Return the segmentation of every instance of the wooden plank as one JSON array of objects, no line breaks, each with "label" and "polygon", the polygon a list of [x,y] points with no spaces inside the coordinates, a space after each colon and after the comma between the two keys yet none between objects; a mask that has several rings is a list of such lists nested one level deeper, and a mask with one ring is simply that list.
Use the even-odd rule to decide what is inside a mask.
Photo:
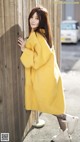
[{"label": "wooden plank", "polygon": [[[24,112],[23,107],[24,109],[23,104],[23,88],[22,90],[23,84],[22,72],[21,69],[22,71],[20,64],[21,64],[20,61],[20,53],[21,55],[19,48],[17,46],[17,37],[18,39],[17,33],[19,29],[20,28],[22,29],[19,31],[22,35],[23,26],[22,19],[23,21],[22,17],[23,13],[22,12],[22,0],[20,4],[21,5],[19,5],[21,9],[19,17],[20,23],[20,27],[17,25],[16,25],[17,23],[16,23],[16,19],[14,18],[15,19],[14,21],[15,25],[12,27],[10,32],[11,36],[11,43],[12,51],[11,49],[12,61],[12,66],[13,64],[12,68],[13,74],[12,72],[13,84],[13,94],[15,94],[13,98],[14,106],[13,110],[14,109],[15,125],[15,138],[17,141],[21,141],[22,136],[24,128],[25,123],[24,116],[25,115]],[[15,8],[14,11],[15,14],[12,18],[12,16],[11,17],[12,19],[11,18],[12,23],[13,21],[12,22],[13,18],[14,17],[17,16],[16,17],[18,20],[18,16],[19,15],[16,15],[17,10]],[[15,1],[15,5],[16,4],[18,5],[17,1]],[[14,4],[14,1],[11,1],[12,4]],[[17,22],[19,21],[17,20]],[[17,9],[17,6],[16,7]]]},{"label": "wooden plank", "polygon": [[[1,96],[2,88],[2,69],[1,64],[2,58],[1,51],[1,47],[0,49],[0,131],[1,133],[2,125],[2,94]],[[1,46],[1,37],[0,39],[0,48]]]},{"label": "wooden plank", "polygon": [[5,27],[4,22],[3,16],[4,18],[4,4],[2,0],[1,2],[1,19],[2,17],[1,22],[2,20],[1,26],[1,30],[2,28],[1,33],[1,48],[0,46],[1,50],[1,55],[2,53],[1,58],[2,74],[1,72],[2,78],[2,84],[0,92],[1,92],[2,100],[2,128],[1,132],[4,132],[5,126],[7,128],[8,127],[7,123],[7,119],[5,115],[6,113],[7,115],[7,110],[5,113],[4,106],[6,110],[6,101],[4,101],[5,95],[5,83],[4,85],[5,81],[5,59],[4,54],[5,40],[5,33],[4,35],[5,31]]},{"label": "wooden plank", "polygon": [[1,20],[0,24],[0,133],[2,130],[2,117],[3,119],[2,114],[3,116],[2,111],[2,105],[3,107],[2,100],[2,89],[3,91],[2,86],[2,77],[3,79],[2,74],[2,70],[3,72],[2,67],[2,63],[1,65],[2,61],[2,47],[1,46],[2,46],[1,42],[2,30],[2,21],[3,23],[2,18],[2,7],[1,9],[2,5],[2,1],[0,0],[0,22]]},{"label": "wooden plank", "polygon": [[[5,67],[4,74],[4,85],[5,89],[4,94],[4,108],[3,108],[5,113],[4,118],[4,119],[6,118],[7,120],[6,125],[7,125],[4,129],[4,133],[5,131],[10,133],[10,141],[11,139],[15,140],[15,136],[13,135],[14,131],[14,120],[13,105],[13,88],[12,73],[12,69],[11,54],[11,42],[10,27],[10,19],[11,15],[10,10],[10,2],[11,1],[7,0],[5,1],[4,2],[4,10],[5,14],[4,12],[5,29],[5,38],[4,53],[4,59],[3,57]],[[5,98],[6,100],[6,108],[5,105]],[[4,126],[4,123],[3,124]]]},{"label": "wooden plank", "polygon": [[13,136],[15,140],[16,142],[16,140],[20,140],[20,136],[18,135],[20,135],[19,130],[20,130],[19,123],[19,114],[18,99],[18,93],[17,86],[18,82],[17,79],[17,75],[16,70],[17,72],[16,68],[17,64],[16,66],[16,57],[17,59],[16,50],[16,44],[15,29],[15,6],[14,8],[15,4],[14,2],[16,1],[11,0],[9,1],[10,9],[10,22],[9,20],[10,24],[10,40],[11,48],[10,52],[11,56],[11,64],[12,64],[11,68],[12,76],[11,75],[12,79],[12,91],[13,105],[12,107],[13,115],[12,117],[14,118],[14,127]]},{"label": "wooden plank", "polygon": [[[17,50],[16,49],[17,53],[17,73],[18,87],[18,92],[19,106],[19,115],[20,119],[19,117],[20,121],[20,125],[21,125],[20,132],[21,138],[23,133],[23,132],[25,128],[27,121],[26,123],[27,119],[26,121],[27,118],[26,113],[24,109],[24,70],[22,65],[21,64],[20,59],[20,55],[21,53],[19,47],[16,46]],[[19,26],[16,26],[17,30],[21,35],[22,37],[24,33],[23,30],[24,26],[23,28],[23,21],[22,23],[23,18],[22,15],[23,17],[23,11],[21,10],[22,8],[22,4],[24,4],[19,2],[21,1],[18,1],[18,16],[17,14],[18,18],[18,22]],[[15,32],[16,34],[16,29]],[[16,44],[17,46],[17,43]]]},{"label": "wooden plank", "polygon": [[54,45],[56,52],[57,60],[59,67],[60,65],[60,44],[61,46],[60,41],[60,29],[61,15],[61,5],[58,4],[58,1],[60,0],[55,0],[54,3],[54,33],[53,31],[54,39]]},{"label": "wooden plank", "polygon": [[56,40],[57,44],[56,43],[57,51],[57,61],[59,66],[60,66],[60,62],[61,48],[61,30],[60,32],[61,28],[61,19],[62,17],[61,16],[62,6],[58,4],[57,7],[57,26],[56,24],[57,28],[57,42]]}]

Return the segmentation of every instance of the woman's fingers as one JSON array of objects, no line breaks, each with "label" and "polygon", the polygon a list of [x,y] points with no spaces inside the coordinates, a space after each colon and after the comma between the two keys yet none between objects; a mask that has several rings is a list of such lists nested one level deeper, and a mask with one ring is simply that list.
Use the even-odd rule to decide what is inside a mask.
[{"label": "woman's fingers", "polygon": [[18,45],[19,47],[23,47],[22,46],[19,42]]},{"label": "woman's fingers", "polygon": [[23,39],[22,38],[18,38],[18,42],[21,43],[23,43]]},{"label": "woman's fingers", "polygon": [[21,37],[19,37],[18,40],[23,41],[23,38]]},{"label": "woman's fingers", "polygon": [[24,43],[24,42],[23,38],[19,37],[18,40],[18,45],[19,47],[23,47]]}]

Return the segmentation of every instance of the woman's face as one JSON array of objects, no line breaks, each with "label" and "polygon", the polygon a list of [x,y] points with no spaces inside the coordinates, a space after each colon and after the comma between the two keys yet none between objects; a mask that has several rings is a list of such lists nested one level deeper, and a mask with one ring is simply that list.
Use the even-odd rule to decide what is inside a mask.
[{"label": "woman's face", "polygon": [[36,11],[30,19],[30,25],[32,30],[35,30],[39,25],[39,19]]}]

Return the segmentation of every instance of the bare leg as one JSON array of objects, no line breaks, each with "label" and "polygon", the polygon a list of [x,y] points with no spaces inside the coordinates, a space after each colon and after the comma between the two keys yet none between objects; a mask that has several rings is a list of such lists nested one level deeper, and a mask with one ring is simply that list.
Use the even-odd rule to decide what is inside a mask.
[{"label": "bare leg", "polygon": [[55,142],[64,141],[69,141],[70,142],[71,138],[68,132],[67,126],[66,123],[66,114],[62,114],[60,115],[55,115],[57,118],[60,128],[59,134],[52,137],[52,138],[51,142]]},{"label": "bare leg", "polygon": [[52,138],[51,142],[65,141],[69,141],[70,142],[72,139],[71,134],[74,132],[76,124],[77,124],[79,118],[75,116],[76,117],[66,114],[63,114],[59,115],[53,115],[56,116],[60,127],[61,128],[59,134],[52,137]]},{"label": "bare leg", "polygon": [[63,114],[59,115],[54,115],[58,118],[57,119],[60,127],[64,132],[67,128],[69,132],[71,135],[73,133],[79,119],[77,116],[72,116],[68,114]]},{"label": "bare leg", "polygon": [[66,114],[61,114],[63,115],[55,115],[57,118],[60,128],[64,131],[65,131],[67,127],[65,121],[62,120],[66,120]]},{"label": "bare leg", "polygon": [[67,127],[66,128],[66,124],[67,123],[63,122],[63,120],[57,117],[60,128],[64,131],[65,131]]}]

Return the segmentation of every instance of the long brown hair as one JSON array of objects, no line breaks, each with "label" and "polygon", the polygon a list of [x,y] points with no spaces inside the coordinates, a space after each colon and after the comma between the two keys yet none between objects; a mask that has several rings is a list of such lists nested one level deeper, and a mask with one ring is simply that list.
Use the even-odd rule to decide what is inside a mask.
[{"label": "long brown hair", "polygon": [[[37,7],[33,8],[29,15],[28,19],[29,31],[29,35],[31,31],[30,21],[30,17],[31,19],[35,12],[36,12],[38,16],[39,20],[39,25],[35,30],[35,32],[38,32],[43,35],[46,39],[48,44],[49,44],[50,48],[52,47],[52,38],[50,25],[48,16],[48,12],[47,12],[46,8],[40,7]],[[41,30],[41,29],[44,31],[43,33]]]}]

